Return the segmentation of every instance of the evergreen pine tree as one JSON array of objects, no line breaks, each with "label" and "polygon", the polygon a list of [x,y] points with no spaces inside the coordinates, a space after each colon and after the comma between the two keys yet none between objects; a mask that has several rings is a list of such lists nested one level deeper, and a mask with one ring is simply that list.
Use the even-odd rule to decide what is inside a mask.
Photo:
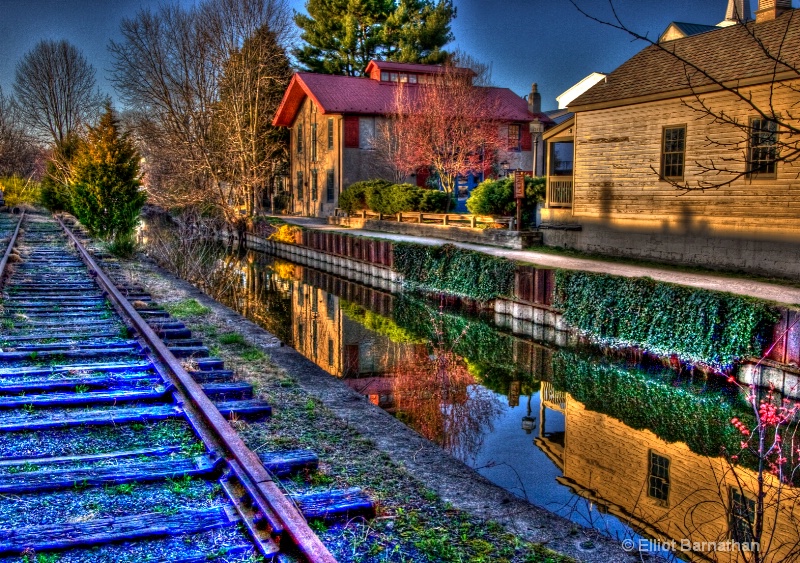
[{"label": "evergreen pine tree", "polygon": [[76,158],[73,177],[72,205],[74,214],[93,236],[109,241],[120,250],[132,248],[132,235],[138,220],[139,213],[146,200],[146,193],[141,190],[139,163],[140,157],[127,133],[122,133],[111,106],[108,102],[97,126],[89,128],[86,142],[81,147]]},{"label": "evergreen pine tree", "polygon": [[294,51],[295,58],[309,71],[322,73],[362,76],[370,60],[374,59],[404,62],[438,64],[446,61],[448,54],[441,48],[453,39],[449,24],[457,13],[452,0],[308,0],[306,7],[307,14],[296,14],[295,21],[302,31],[301,38],[305,44]]}]

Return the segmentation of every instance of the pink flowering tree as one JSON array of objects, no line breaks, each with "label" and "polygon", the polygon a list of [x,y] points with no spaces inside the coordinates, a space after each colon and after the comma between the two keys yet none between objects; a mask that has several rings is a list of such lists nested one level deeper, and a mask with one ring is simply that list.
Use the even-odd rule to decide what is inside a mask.
[{"label": "pink flowering tree", "polygon": [[482,171],[485,164],[486,155],[492,155],[503,148],[499,122],[500,104],[490,89],[473,85],[473,71],[447,65],[431,81],[421,84],[401,84],[397,89],[394,111],[385,127],[385,133],[379,141],[378,149],[389,166],[400,174],[409,175],[421,167],[430,167],[438,176],[444,191],[452,195],[458,177]]}]

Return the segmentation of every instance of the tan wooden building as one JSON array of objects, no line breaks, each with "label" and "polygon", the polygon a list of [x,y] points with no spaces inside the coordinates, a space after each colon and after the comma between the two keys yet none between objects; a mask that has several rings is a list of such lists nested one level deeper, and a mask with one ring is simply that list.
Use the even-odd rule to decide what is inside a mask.
[{"label": "tan wooden building", "polygon": [[[788,0],[761,0],[754,22],[721,26],[682,26],[694,35],[667,34],[677,38],[647,47],[568,105],[573,117],[545,133],[548,158],[548,193],[542,217],[545,244],[607,254],[795,277],[800,274],[800,166],[795,162],[800,111],[800,14]],[[775,56],[786,63],[776,65]]]}]

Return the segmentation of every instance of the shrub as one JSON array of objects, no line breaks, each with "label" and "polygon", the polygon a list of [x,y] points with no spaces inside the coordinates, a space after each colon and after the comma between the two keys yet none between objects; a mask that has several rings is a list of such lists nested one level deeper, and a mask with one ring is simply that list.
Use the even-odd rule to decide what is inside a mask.
[{"label": "shrub", "polygon": [[366,209],[375,212],[390,215],[400,212],[420,211],[425,212],[446,212],[448,199],[447,194],[436,189],[422,188],[409,184],[396,184],[383,180],[371,180],[352,184],[343,191],[339,199],[339,207],[348,213],[352,213]]},{"label": "shrub", "polygon": [[[433,213],[443,213],[447,211],[448,207],[448,195],[446,192],[436,189],[422,189],[422,193],[419,205],[418,211]],[[450,207],[451,209],[456,205],[452,202]]]},{"label": "shrub", "polygon": [[0,179],[0,188],[2,188],[4,194],[5,204],[10,207],[26,204],[33,205],[39,203],[40,193],[40,184],[36,181],[24,179],[14,175],[13,177]]},{"label": "shrub", "polygon": [[[502,215],[513,215],[516,211],[516,200],[514,199],[513,178],[510,177],[498,180],[487,180],[478,185],[473,191],[466,203],[468,209],[472,214],[493,216]],[[525,176],[525,198],[523,202],[523,221],[529,222],[533,219],[536,203],[544,200],[545,184],[545,177],[534,177]]]},{"label": "shrub", "polygon": [[303,230],[299,226],[287,224],[282,224],[267,238],[270,240],[290,244],[296,244],[298,235]]},{"label": "shrub", "polygon": [[355,182],[343,190],[339,197],[339,207],[349,214],[369,208],[367,204],[367,198],[368,192],[375,188],[379,189],[386,186],[393,185],[389,181],[379,179],[359,182]]},{"label": "shrub", "polygon": [[383,186],[374,186],[367,190],[366,204],[369,209],[375,212],[387,214],[395,214],[402,211],[413,211],[418,208],[421,197],[421,190],[415,186],[408,184],[390,184]]}]

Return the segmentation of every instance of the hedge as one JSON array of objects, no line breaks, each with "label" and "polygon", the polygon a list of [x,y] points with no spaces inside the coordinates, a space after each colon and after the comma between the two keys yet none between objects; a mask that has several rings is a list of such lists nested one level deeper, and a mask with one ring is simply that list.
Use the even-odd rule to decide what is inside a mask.
[{"label": "hedge", "polygon": [[646,278],[627,278],[586,272],[558,270],[556,274],[556,291],[554,307],[562,310],[564,321],[608,345],[635,345],[661,355],[677,354],[683,360],[703,363],[717,367],[729,366],[741,358],[760,355],[779,316],[777,309],[766,303],[740,296],[659,282]]},{"label": "hedge", "polygon": [[394,184],[388,181],[379,179],[353,183],[343,190],[339,198],[339,207],[349,213],[367,209],[374,212],[392,215],[401,212],[412,212],[416,211],[437,213],[446,211],[448,197],[446,193],[433,189],[422,188],[408,184]]}]

